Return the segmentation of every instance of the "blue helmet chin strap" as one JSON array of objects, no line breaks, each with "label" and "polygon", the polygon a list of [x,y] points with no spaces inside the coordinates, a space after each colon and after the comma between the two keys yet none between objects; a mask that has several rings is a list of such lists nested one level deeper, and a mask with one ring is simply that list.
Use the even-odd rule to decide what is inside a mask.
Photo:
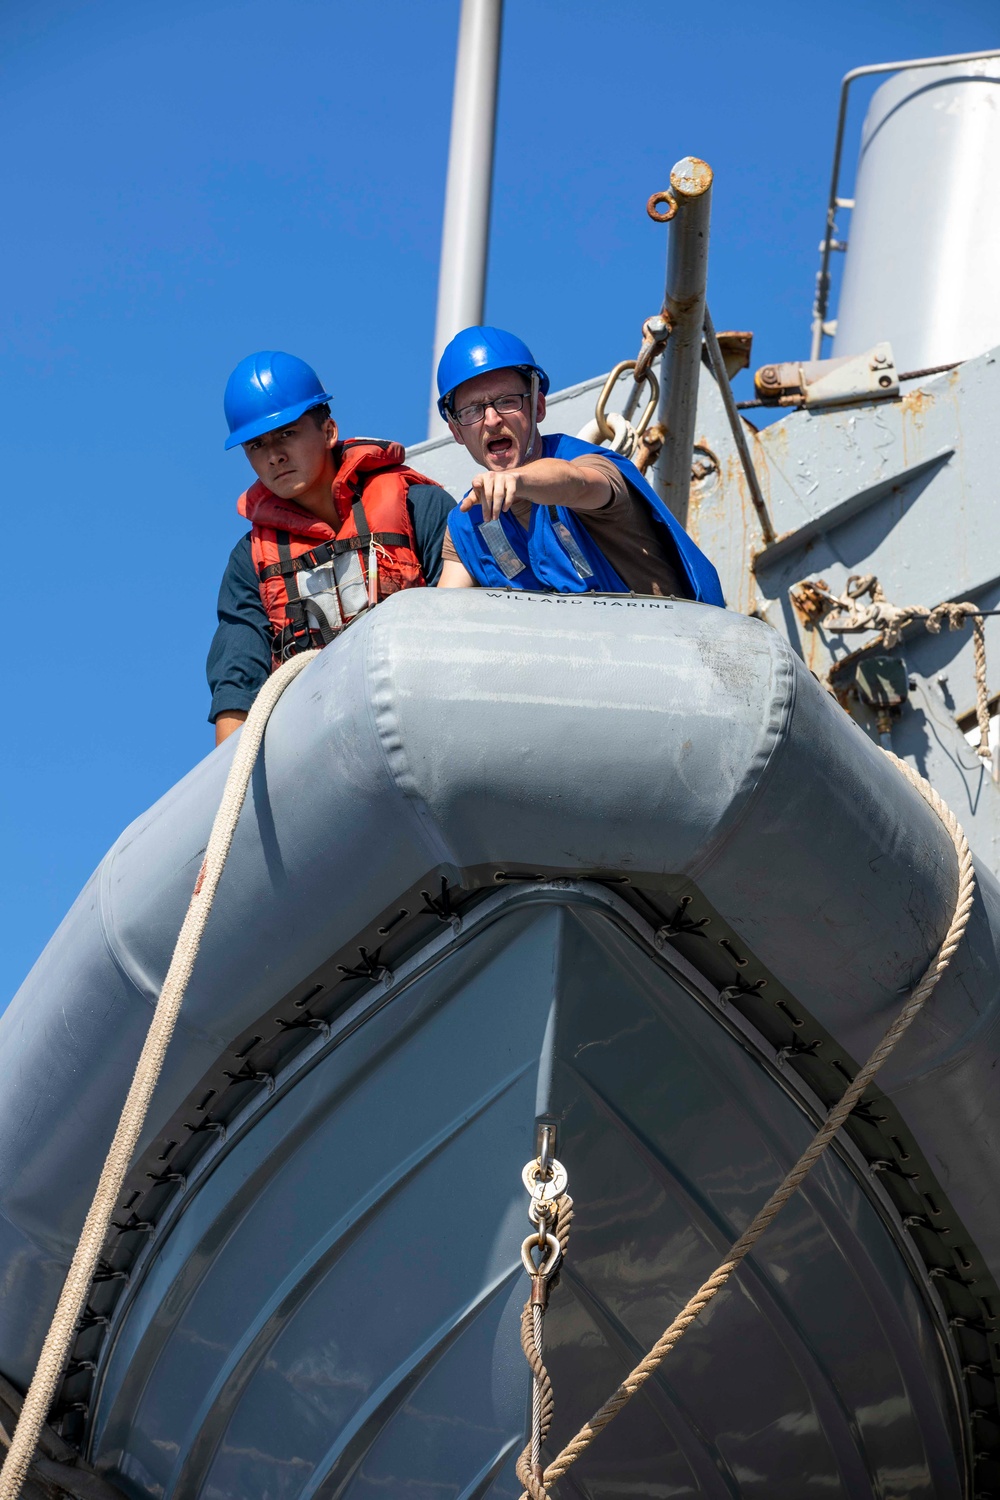
[{"label": "blue helmet chin strap", "polygon": [[530,375],[530,423],[529,438],[525,455],[521,460],[521,464],[531,461],[538,434],[537,423],[537,403],[539,391],[539,379],[538,372],[532,368]]}]

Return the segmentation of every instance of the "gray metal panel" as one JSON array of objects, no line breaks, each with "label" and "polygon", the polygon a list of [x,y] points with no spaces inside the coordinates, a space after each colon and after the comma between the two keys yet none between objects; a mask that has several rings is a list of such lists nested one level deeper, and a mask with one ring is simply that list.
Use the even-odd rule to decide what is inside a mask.
[{"label": "gray metal panel", "polygon": [[883,340],[891,340],[898,370],[914,370],[969,357],[1000,343],[1000,290],[997,276],[1000,230],[1000,58],[949,66],[899,72],[875,92],[865,121],[842,288],[837,309],[836,355],[861,353]]},{"label": "gray metal panel", "polygon": [[[1000,608],[1000,509],[992,502],[1000,453],[995,415],[1000,400],[1000,363],[994,350],[950,372],[911,385],[900,399],[791,414],[749,438],[779,540],[765,549],[717,389],[706,371],[701,378],[698,432],[705,473],[693,486],[688,518],[691,532],[718,567],[729,606],[764,616],[820,676],[871,637],[830,635],[805,623],[792,607],[788,590],[804,578],[822,578],[839,594],[852,574],[875,573],[893,604],[934,606],[944,600],[974,600],[987,610]],[[975,705],[971,628],[931,635],[919,624],[908,631],[901,651],[915,684],[910,703],[892,726],[893,747],[927,777],[961,818],[978,858],[1000,871],[1000,792],[954,722]],[[989,691],[1000,689],[1000,617],[985,620]]]}]

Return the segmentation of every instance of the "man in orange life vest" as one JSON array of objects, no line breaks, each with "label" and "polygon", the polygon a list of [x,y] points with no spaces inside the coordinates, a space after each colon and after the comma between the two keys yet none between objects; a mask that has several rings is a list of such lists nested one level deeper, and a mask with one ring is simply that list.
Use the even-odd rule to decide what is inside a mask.
[{"label": "man in orange life vest", "polygon": [[256,695],[274,666],[296,652],[325,645],[361,612],[399,589],[436,584],[440,573],[442,545],[453,499],[441,486],[405,466],[402,445],[381,440],[340,438],[328,404],[330,398],[312,368],[292,355],[265,350],[244,358],[230,377],[224,398],[230,433],[225,448],[242,446],[258,479],[236,502],[252,528],[233,549],[219,592],[217,628],[207,662],[217,745],[241,725]]}]

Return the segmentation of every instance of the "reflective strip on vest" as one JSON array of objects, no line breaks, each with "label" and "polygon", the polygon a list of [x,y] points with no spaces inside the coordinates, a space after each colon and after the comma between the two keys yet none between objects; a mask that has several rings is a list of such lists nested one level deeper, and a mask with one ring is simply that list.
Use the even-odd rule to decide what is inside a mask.
[{"label": "reflective strip on vest", "polygon": [[525,570],[525,565],[517,556],[510,544],[499,520],[480,523],[478,529],[494,560],[509,581]]},{"label": "reflective strip on vest", "polygon": [[584,579],[594,577],[594,572],[584,556],[576,541],[563,522],[554,521],[553,528],[580,577]]}]

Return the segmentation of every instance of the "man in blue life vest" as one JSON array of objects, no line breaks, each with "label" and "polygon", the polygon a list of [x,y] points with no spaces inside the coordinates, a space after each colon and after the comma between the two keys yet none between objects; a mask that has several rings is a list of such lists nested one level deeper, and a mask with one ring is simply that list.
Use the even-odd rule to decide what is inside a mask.
[{"label": "man in blue life vest", "polygon": [[556,593],[622,592],[690,599],[725,607],[717,571],[631,462],[608,450],[563,434],[542,436],[537,429],[545,413],[548,377],[521,339],[500,329],[478,326],[462,330],[445,349],[438,367],[439,410],[456,438],[483,467],[458,509],[449,513],[439,587],[493,586]]},{"label": "man in blue life vest", "polygon": [[230,376],[224,402],[230,434],[225,448],[242,447],[257,480],[238,498],[237,509],[251,526],[232,551],[219,594],[217,628],[207,663],[217,744],[238,728],[273,667],[297,652],[324,646],[358,615],[398,590],[437,583],[447,516],[455,501],[441,486],[406,466],[401,444],[368,438],[342,439],[330,412],[329,397],[314,370],[302,360],[279,351],[260,351],[243,359]]}]

